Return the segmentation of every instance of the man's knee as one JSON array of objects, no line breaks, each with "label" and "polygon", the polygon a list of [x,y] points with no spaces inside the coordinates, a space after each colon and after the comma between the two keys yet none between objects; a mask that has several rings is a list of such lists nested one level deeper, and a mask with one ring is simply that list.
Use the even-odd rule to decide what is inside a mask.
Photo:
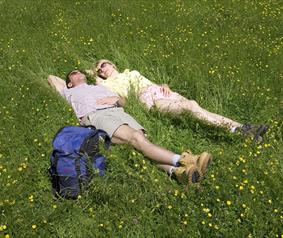
[{"label": "man's knee", "polygon": [[117,138],[117,142],[118,140],[120,145],[123,141],[123,143],[129,143],[133,145],[135,144],[133,143],[138,143],[142,142],[145,138],[142,131],[133,129],[127,125],[121,125],[114,133],[112,137],[113,142],[115,143]]},{"label": "man's knee", "polygon": [[142,132],[139,130],[134,130],[132,133],[129,143],[133,145],[141,145],[147,140],[144,135],[143,132]]}]

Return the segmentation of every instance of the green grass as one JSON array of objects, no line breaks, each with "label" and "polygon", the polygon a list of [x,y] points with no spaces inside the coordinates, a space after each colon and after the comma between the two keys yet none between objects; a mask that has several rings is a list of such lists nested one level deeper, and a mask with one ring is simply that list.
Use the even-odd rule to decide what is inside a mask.
[{"label": "green grass", "polygon": [[[282,237],[283,230],[282,193],[283,150],[282,135],[283,111],[282,107],[283,9],[282,1],[277,0],[241,1],[237,0],[201,1],[128,1],[124,0],[106,1],[30,1],[0,0],[1,15],[0,56],[1,79],[0,84],[0,212],[0,237],[205,237]],[[150,79],[158,83],[168,83],[172,89],[187,97],[195,100],[208,110],[225,115],[241,122],[268,123],[272,126],[264,144],[253,146],[251,141],[204,124],[185,114],[181,116],[164,115],[154,111],[148,112],[139,105],[136,100],[129,100],[126,110],[142,123],[148,132],[150,140],[173,151],[180,153],[189,147],[196,154],[208,149],[214,156],[214,161],[200,187],[192,187],[187,191],[140,154],[128,146],[113,146],[108,154],[107,175],[103,178],[95,178],[89,192],[76,201],[59,201],[52,198],[47,172],[52,137],[61,126],[78,123],[71,109],[47,84],[47,76],[51,74],[64,77],[65,73],[76,67],[88,68],[99,58],[106,58],[114,61],[120,69],[136,69]]]}]

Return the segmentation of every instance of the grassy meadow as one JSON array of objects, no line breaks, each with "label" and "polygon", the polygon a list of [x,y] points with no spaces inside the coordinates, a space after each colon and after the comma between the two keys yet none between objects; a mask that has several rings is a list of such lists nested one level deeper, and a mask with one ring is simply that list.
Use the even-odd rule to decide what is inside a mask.
[{"label": "grassy meadow", "polygon": [[[0,0],[0,21],[1,25],[0,44],[0,186],[0,237],[189,237],[283,237],[283,94],[283,0],[200,0],[167,0],[161,1],[139,0],[78,0],[74,1],[60,0]],[[162,114],[156,111],[148,111],[133,98],[129,100],[125,109],[147,129],[150,140],[177,153],[190,149],[196,154],[206,150],[214,154],[214,161],[200,185],[187,190],[128,145],[113,146],[108,153],[106,177],[95,177],[88,192],[75,201],[53,199],[46,170],[49,165],[52,138],[61,126],[77,124],[76,118],[70,107],[48,85],[47,78],[50,73],[62,77],[73,68],[88,69],[99,58],[109,59],[117,64],[119,69],[135,69],[156,83],[166,83],[174,90],[186,97],[197,101],[202,107],[240,122],[267,123],[271,126],[262,145],[254,145],[251,140],[201,122],[186,114],[178,116]]]}]

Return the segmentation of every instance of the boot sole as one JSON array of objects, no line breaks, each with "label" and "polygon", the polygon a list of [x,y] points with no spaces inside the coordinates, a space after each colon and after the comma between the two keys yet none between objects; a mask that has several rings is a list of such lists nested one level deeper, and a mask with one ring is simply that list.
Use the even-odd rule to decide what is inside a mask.
[{"label": "boot sole", "polygon": [[189,185],[195,183],[199,182],[200,180],[201,174],[197,167],[193,165],[189,165],[191,166],[186,167],[181,175],[177,176],[177,179],[180,183]]},{"label": "boot sole", "polygon": [[200,173],[196,166],[189,166],[186,170],[186,172],[188,184],[196,183],[200,181],[201,174]]},{"label": "boot sole", "polygon": [[253,140],[254,144],[256,142],[263,143],[264,141],[264,137],[263,139],[264,134],[268,131],[269,127],[268,125],[263,125],[259,127],[257,131],[255,136],[254,136]]}]

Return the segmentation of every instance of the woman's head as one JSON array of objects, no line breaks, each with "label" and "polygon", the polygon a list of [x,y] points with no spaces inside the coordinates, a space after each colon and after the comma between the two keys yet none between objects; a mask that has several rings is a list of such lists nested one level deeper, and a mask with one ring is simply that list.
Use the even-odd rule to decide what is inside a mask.
[{"label": "woman's head", "polygon": [[112,62],[106,59],[102,59],[98,61],[97,61],[93,69],[94,73],[95,73],[100,77],[104,79],[106,79],[111,76],[118,73],[118,71],[116,65]]}]

